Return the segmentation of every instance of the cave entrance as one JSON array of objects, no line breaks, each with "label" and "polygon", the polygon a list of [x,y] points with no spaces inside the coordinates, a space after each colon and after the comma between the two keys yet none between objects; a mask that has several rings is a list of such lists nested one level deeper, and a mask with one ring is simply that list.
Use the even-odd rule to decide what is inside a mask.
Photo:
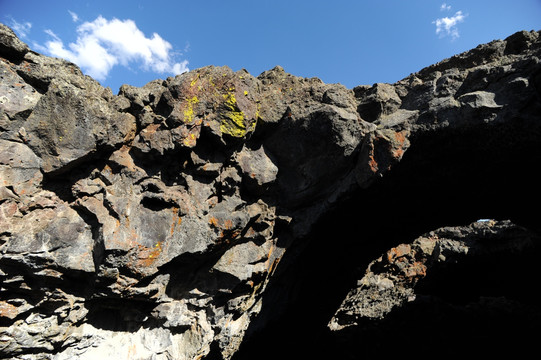
[{"label": "cave entrance", "polygon": [[[246,359],[351,358],[359,359],[388,349],[389,329],[394,329],[394,336],[403,340],[403,345],[422,341],[424,334],[415,334],[415,321],[405,313],[394,315],[398,329],[392,322],[374,325],[366,338],[336,339],[327,328],[327,324],[347,293],[362,276],[368,263],[399,243],[407,243],[426,232],[445,226],[462,226],[481,219],[508,220],[539,233],[541,224],[532,210],[541,201],[540,176],[534,167],[541,159],[541,148],[535,131],[519,124],[507,129],[502,126],[497,128],[481,127],[476,130],[435,132],[411,140],[412,145],[399,164],[369,188],[357,191],[319,221],[311,235],[290,247],[280,265],[286,268],[271,281],[265,294],[263,308],[259,317],[254,320],[246,340],[234,360]],[[518,265],[523,261],[519,258],[507,264],[511,278],[522,275],[524,283],[538,279],[541,273],[535,266],[524,269]],[[511,291],[512,287],[497,289],[498,281],[492,281],[492,291]],[[473,345],[467,342],[457,343],[455,349],[459,354],[460,346]],[[478,291],[473,285],[464,291]],[[424,306],[420,300],[412,306]],[[498,318],[499,314],[493,314],[491,321]],[[466,271],[476,271],[474,265]],[[477,292],[471,296],[483,296]],[[351,352],[363,348],[361,352]]]}]

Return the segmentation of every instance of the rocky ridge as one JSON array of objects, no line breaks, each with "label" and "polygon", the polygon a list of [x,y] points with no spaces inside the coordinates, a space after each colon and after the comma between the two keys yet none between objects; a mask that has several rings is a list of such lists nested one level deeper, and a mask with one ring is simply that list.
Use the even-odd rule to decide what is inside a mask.
[{"label": "rocky ridge", "polygon": [[[334,308],[325,321],[324,345],[333,350],[336,337],[347,359],[371,347],[358,342],[389,327],[383,320],[434,292],[432,276],[447,276],[446,263],[513,257],[515,265],[538,248],[539,221],[530,206],[541,200],[534,165],[541,157],[539,142],[541,103],[541,40],[538,32],[520,32],[435,64],[396,83],[350,88],[294,76],[277,67],[256,77],[242,70],[210,66],[164,80],[156,80],[140,88],[124,85],[116,96],[69,62],[34,53],[5,26],[0,24],[0,279],[0,357],[16,359],[184,359],[250,357],[250,342],[273,345],[265,330],[286,322],[296,302],[313,311],[298,283],[312,284],[330,273],[345,278],[340,292],[323,289],[323,295]],[[516,309],[528,308],[521,324],[530,325],[540,314],[528,291],[521,292]],[[479,293],[491,310],[511,300],[496,302]],[[337,231],[337,227],[356,230],[356,237]],[[324,255],[327,260],[315,267],[310,261]],[[528,270],[532,279],[540,272],[533,266]],[[485,215],[498,221],[474,222]],[[305,265],[311,272],[296,271]]]}]

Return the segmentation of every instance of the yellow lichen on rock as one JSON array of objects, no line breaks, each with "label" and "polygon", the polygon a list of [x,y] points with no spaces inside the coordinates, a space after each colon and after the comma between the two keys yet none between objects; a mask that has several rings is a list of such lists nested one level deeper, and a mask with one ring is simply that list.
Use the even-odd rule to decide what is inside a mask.
[{"label": "yellow lichen on rock", "polygon": [[223,117],[221,122],[220,129],[223,134],[227,134],[234,137],[244,137],[247,132],[247,128],[245,124],[245,118],[244,114],[238,107],[238,106],[234,91],[231,91],[226,94],[222,95],[225,101],[226,112]]},{"label": "yellow lichen on rock", "polygon": [[184,123],[188,124],[192,122],[194,119],[194,105],[196,105],[199,101],[196,95],[191,98],[187,99],[186,107],[184,111]]}]

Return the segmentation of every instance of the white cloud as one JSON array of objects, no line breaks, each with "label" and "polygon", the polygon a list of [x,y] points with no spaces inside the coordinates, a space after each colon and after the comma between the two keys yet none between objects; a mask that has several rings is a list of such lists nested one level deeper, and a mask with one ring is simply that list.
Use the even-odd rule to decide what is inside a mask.
[{"label": "white cloud", "polygon": [[451,17],[445,17],[437,19],[432,23],[436,25],[436,34],[441,36],[439,37],[451,36],[452,39],[455,40],[460,36],[457,25],[463,22],[466,16],[462,11],[458,11]]},{"label": "white cloud", "polygon": [[440,11],[449,11],[451,10],[451,6],[445,3],[443,3],[440,7]]},{"label": "white cloud", "polygon": [[167,73],[175,75],[189,70],[187,66],[189,61],[175,62],[171,44],[155,33],[149,38],[138,28],[133,20],[120,20],[115,18],[108,20],[100,16],[91,22],[85,22],[77,27],[77,40],[66,47],[60,38],[50,30],[47,32],[52,39],[44,45],[50,55],[64,58],[75,63],[85,70],[87,74],[99,80],[105,80],[112,68],[116,65],[128,66],[132,63],[137,63],[145,70],[163,74]]},{"label": "white cloud", "polygon": [[69,10],[68,11],[71,17],[73,22],[78,22],[80,20],[77,14],[76,13]]},{"label": "white cloud", "polygon": [[9,20],[9,24],[11,28],[20,38],[25,39],[26,39],[31,29],[32,25],[30,22],[26,22],[20,23],[15,20],[16,19],[10,18]]}]

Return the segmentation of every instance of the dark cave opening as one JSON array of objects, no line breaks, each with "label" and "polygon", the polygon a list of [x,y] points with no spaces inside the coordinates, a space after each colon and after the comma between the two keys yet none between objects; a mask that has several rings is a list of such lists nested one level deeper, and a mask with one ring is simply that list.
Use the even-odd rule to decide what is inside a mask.
[{"label": "dark cave opening", "polygon": [[[431,284],[427,281],[423,289],[429,296],[422,296],[382,321],[359,326],[355,331],[335,337],[326,326],[347,293],[362,276],[368,263],[399,243],[406,243],[427,232],[445,226],[467,225],[479,219],[509,220],[538,233],[540,229],[535,209],[541,198],[539,185],[541,178],[533,166],[541,161],[541,147],[536,139],[538,131],[516,122],[513,128],[494,130],[488,127],[458,132],[435,133],[412,140],[412,146],[398,165],[367,189],[359,190],[321,219],[302,245],[291,246],[281,264],[285,268],[270,284],[265,295],[265,303],[234,360],[253,358],[261,359],[328,358],[360,359],[376,355],[403,354],[405,350],[419,346],[427,352],[418,356],[433,356],[436,349],[444,349],[455,354],[499,354],[504,344],[509,352],[535,348],[529,340],[532,314],[537,317],[541,308],[531,300],[531,291],[517,291],[541,276],[534,254],[528,259],[520,256],[508,258],[502,268],[502,259],[491,259],[485,264],[470,264]],[[464,301],[486,298],[488,302],[504,299],[499,312],[495,306],[475,310],[475,305],[468,315],[457,310],[451,296],[453,289],[461,293],[458,297]],[[488,284],[484,289],[476,285],[480,282]],[[493,274],[486,270],[499,267]],[[478,274],[465,282],[472,273]]]},{"label": "dark cave opening", "polygon": [[151,312],[155,305],[151,302],[131,299],[113,299],[95,298],[87,301],[85,305],[89,311],[86,317],[88,323],[97,328],[105,330],[113,331],[136,332],[142,327],[152,328],[160,325],[161,322],[151,317]]}]

